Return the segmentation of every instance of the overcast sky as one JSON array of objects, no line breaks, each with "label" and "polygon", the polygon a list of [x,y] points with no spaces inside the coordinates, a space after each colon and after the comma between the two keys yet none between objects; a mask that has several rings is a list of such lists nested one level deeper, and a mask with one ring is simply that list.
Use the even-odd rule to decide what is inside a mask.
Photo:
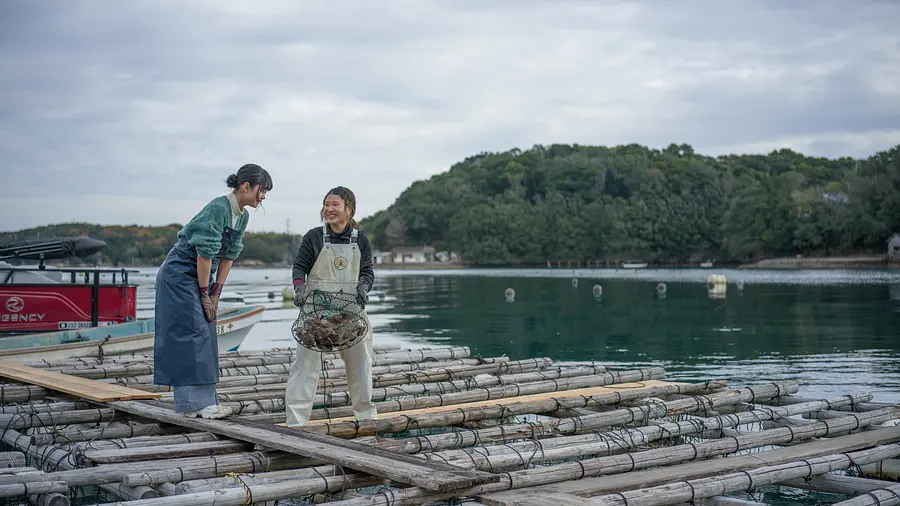
[{"label": "overcast sky", "polygon": [[58,222],[158,225],[187,222],[210,198],[226,193],[225,178],[245,162],[259,163],[273,174],[275,186],[262,210],[252,212],[249,230],[271,230],[301,232],[318,224],[318,209],[327,189],[342,184],[357,192],[360,218],[389,206],[411,182],[445,171],[454,163],[479,152],[564,143],[607,145],[638,143],[659,148],[684,141],[703,154],[765,153],[785,146],[811,155],[864,157],[900,142],[900,1],[661,0],[629,1],[448,0],[308,1],[50,1],[8,0],[0,2],[0,155],[3,191],[0,201],[0,230],[15,230]]}]

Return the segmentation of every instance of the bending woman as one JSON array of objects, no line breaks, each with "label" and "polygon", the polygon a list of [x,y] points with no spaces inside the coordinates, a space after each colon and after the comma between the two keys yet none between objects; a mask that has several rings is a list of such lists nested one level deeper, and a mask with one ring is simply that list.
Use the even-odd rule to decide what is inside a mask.
[{"label": "bending woman", "polygon": [[[356,293],[357,302],[364,308],[368,300],[368,293],[374,281],[374,273],[370,243],[365,233],[359,230],[354,219],[356,200],[352,191],[340,186],[328,191],[320,215],[325,224],[309,230],[304,236],[294,262],[292,275],[295,292],[294,304],[301,308],[307,291],[315,289],[332,292]],[[285,391],[285,403],[288,426],[297,427],[307,424],[311,413],[321,369],[321,352],[311,350],[298,343],[296,358],[291,368]],[[377,412],[372,400],[372,375],[371,370],[373,340],[371,325],[363,309],[368,330],[363,339],[340,353],[345,363],[352,409],[357,420],[373,419]]]},{"label": "bending woman", "polygon": [[154,384],[174,386],[174,410],[187,416],[214,419],[229,416],[232,412],[230,408],[218,405],[216,386],[219,376],[216,322],[219,298],[233,262],[243,250],[242,238],[250,216],[245,206],[257,208],[273,185],[271,176],[257,164],[246,164],[225,180],[232,191],[209,202],[178,234],[178,241],[168,254],[157,274],[155,309]]}]

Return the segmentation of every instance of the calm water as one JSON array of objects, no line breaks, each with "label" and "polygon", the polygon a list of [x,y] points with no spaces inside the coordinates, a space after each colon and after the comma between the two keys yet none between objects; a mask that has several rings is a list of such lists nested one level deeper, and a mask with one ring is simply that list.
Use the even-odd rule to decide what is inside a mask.
[{"label": "calm water", "polygon": [[[541,356],[564,362],[593,362],[620,367],[662,365],[674,380],[724,379],[737,386],[779,379],[797,379],[803,396],[834,396],[870,390],[881,401],[900,402],[900,271],[801,271],[675,270],[594,270],[540,269],[533,270],[405,271],[378,270],[369,309],[377,342],[410,346],[463,345],[484,356],[506,355],[515,360]],[[234,270],[226,289],[243,293],[249,302],[266,304],[265,320],[256,326],[243,345],[244,349],[294,346],[289,329],[297,313],[293,306],[282,301],[281,290],[290,284],[290,270]],[[152,315],[152,281],[156,269],[142,269],[140,316]],[[728,282],[725,298],[710,298],[705,283],[710,273],[726,274]],[[664,299],[656,294],[656,284],[663,281],[667,288]],[[515,302],[508,302],[503,294],[507,288],[515,289]],[[591,289],[599,283],[603,295],[597,298]]]}]

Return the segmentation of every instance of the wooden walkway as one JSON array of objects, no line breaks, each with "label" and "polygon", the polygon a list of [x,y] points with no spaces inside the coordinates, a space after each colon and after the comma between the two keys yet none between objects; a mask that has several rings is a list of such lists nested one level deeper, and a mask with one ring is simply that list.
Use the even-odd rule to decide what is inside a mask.
[{"label": "wooden walkway", "polygon": [[[749,504],[758,496],[746,494],[769,484],[845,494],[845,505],[900,503],[892,494],[896,485],[871,473],[900,459],[900,406],[883,403],[860,391],[829,399],[805,398],[797,381],[781,381],[732,386],[722,381],[677,382],[668,380],[662,367],[609,369],[601,364],[560,364],[545,356],[514,361],[506,357],[473,357],[465,346],[420,350],[376,347],[373,366],[377,419],[358,422],[352,418],[343,362],[335,355],[327,355],[310,424],[298,430],[284,427],[284,390],[293,350],[221,354],[218,399],[236,413],[224,421],[187,418],[172,411],[172,391],[152,383],[153,357],[135,355],[43,362],[8,367],[0,362],[0,376],[11,380],[0,385],[0,499],[63,506],[97,489],[96,504],[138,506],[273,504],[285,498],[306,498],[309,502],[339,506],[389,506],[431,504],[456,498],[494,506],[588,505]],[[869,478],[856,477],[847,470],[864,470]]]}]

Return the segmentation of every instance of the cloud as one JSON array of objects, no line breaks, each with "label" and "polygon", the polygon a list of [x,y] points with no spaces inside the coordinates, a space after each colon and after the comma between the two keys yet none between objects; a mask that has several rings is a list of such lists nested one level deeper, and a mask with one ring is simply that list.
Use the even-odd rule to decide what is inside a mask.
[{"label": "cloud", "polygon": [[812,155],[864,157],[898,142],[900,130],[900,37],[892,24],[900,15],[900,5],[885,1],[714,2],[495,1],[284,2],[280,1],[143,1],[103,4],[59,1],[52,6],[10,1],[0,6],[0,156],[5,197],[0,202],[0,230],[13,230],[54,222],[79,221],[152,224],[185,223],[208,199],[225,192],[224,178],[246,161],[269,168],[276,183],[264,211],[252,214],[251,230],[284,230],[288,218],[295,232],[315,226],[323,193],[339,183],[355,190],[361,217],[387,207],[413,180],[424,179],[473,154],[557,143],[603,144],[640,143],[656,147],[684,141],[701,153],[764,152],[786,146]]}]

